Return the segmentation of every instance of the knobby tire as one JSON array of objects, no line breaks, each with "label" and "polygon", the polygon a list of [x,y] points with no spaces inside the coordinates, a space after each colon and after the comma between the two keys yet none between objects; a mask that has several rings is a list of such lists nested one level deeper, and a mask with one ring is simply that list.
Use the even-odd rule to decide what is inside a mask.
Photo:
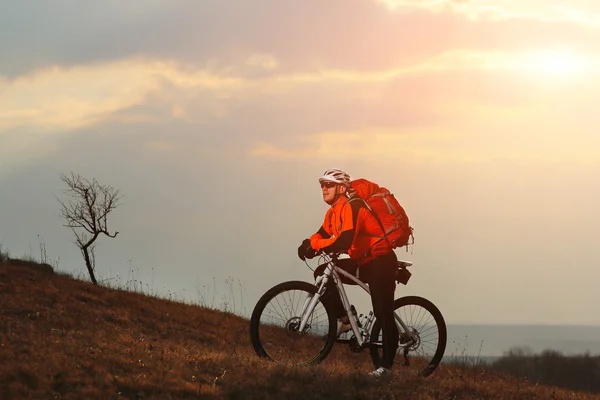
[{"label": "knobby tire", "polygon": [[[431,302],[424,298],[416,296],[406,296],[394,300],[394,311],[405,306],[419,306],[428,311],[433,318],[438,329],[438,342],[433,356],[427,365],[419,373],[420,376],[427,377],[434,371],[442,359],[444,354],[447,340],[447,328],[443,316],[437,307]],[[380,365],[381,356],[379,355],[380,348],[376,347],[370,348],[371,359],[375,365]],[[372,327],[371,336],[372,340],[379,337],[381,329],[381,323],[376,319]],[[403,355],[397,353],[395,363],[400,363]]]},{"label": "knobby tire", "polygon": [[[266,358],[282,364],[288,364],[277,360],[269,353],[267,343],[263,343],[260,336],[261,326],[261,318],[265,312],[265,308],[275,298],[285,292],[298,291],[312,295],[316,294],[317,290],[316,286],[307,282],[301,281],[288,281],[277,285],[266,292],[258,301],[252,313],[250,324],[250,337],[252,345],[258,356]],[[331,306],[327,303],[323,303],[321,297],[315,306],[315,311],[320,303],[325,310],[328,320],[328,332],[320,340],[324,341],[323,346],[317,354],[313,357],[304,362],[295,363],[292,365],[300,365],[317,364],[324,360],[331,350],[336,340],[337,320],[334,312]]]}]

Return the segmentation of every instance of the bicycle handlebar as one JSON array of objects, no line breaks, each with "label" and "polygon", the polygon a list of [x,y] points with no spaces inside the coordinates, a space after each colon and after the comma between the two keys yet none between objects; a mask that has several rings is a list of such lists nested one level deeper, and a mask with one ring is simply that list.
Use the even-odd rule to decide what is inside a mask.
[{"label": "bicycle handlebar", "polygon": [[336,252],[330,253],[326,253],[322,251],[320,251],[316,253],[317,256],[326,257],[330,258],[330,260],[335,262],[339,260],[339,256],[345,253]]}]

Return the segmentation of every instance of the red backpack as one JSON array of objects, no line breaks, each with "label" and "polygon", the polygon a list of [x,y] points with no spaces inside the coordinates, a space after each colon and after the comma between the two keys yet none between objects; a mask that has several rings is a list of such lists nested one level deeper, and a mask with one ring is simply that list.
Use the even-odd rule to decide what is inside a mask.
[{"label": "red backpack", "polygon": [[[351,182],[351,186],[355,193],[351,193],[349,201],[356,200],[356,195],[365,202],[368,209],[372,212],[385,234],[387,241],[386,245],[392,249],[408,245],[410,238],[414,244],[413,228],[409,224],[409,219],[403,207],[389,190],[373,182],[361,178]],[[373,247],[379,247],[379,242]]]}]

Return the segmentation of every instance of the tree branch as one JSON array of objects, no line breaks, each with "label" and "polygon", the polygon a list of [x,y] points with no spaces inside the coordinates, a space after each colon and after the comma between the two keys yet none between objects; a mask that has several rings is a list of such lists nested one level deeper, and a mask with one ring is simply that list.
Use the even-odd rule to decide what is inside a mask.
[{"label": "tree branch", "polygon": [[94,244],[101,233],[111,238],[115,238],[119,232],[109,233],[108,226],[108,214],[120,205],[121,195],[119,190],[107,185],[101,185],[94,177],[91,181],[71,171],[70,175],[61,173],[60,177],[67,188],[64,193],[68,200],[63,201],[56,197],[61,206],[61,215],[66,221],[65,227],[72,229],[76,239],[75,243],[81,251],[93,283],[97,283],[94,275],[95,263]]}]

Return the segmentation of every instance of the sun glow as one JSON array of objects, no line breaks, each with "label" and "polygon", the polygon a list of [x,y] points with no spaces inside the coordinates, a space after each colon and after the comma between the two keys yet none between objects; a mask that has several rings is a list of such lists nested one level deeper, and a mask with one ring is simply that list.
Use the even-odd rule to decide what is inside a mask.
[{"label": "sun glow", "polygon": [[551,75],[572,75],[582,73],[590,69],[591,65],[591,61],[585,58],[584,56],[567,51],[553,50],[547,50],[545,51],[538,51],[527,55],[523,61],[525,68],[535,73],[541,73]]}]

